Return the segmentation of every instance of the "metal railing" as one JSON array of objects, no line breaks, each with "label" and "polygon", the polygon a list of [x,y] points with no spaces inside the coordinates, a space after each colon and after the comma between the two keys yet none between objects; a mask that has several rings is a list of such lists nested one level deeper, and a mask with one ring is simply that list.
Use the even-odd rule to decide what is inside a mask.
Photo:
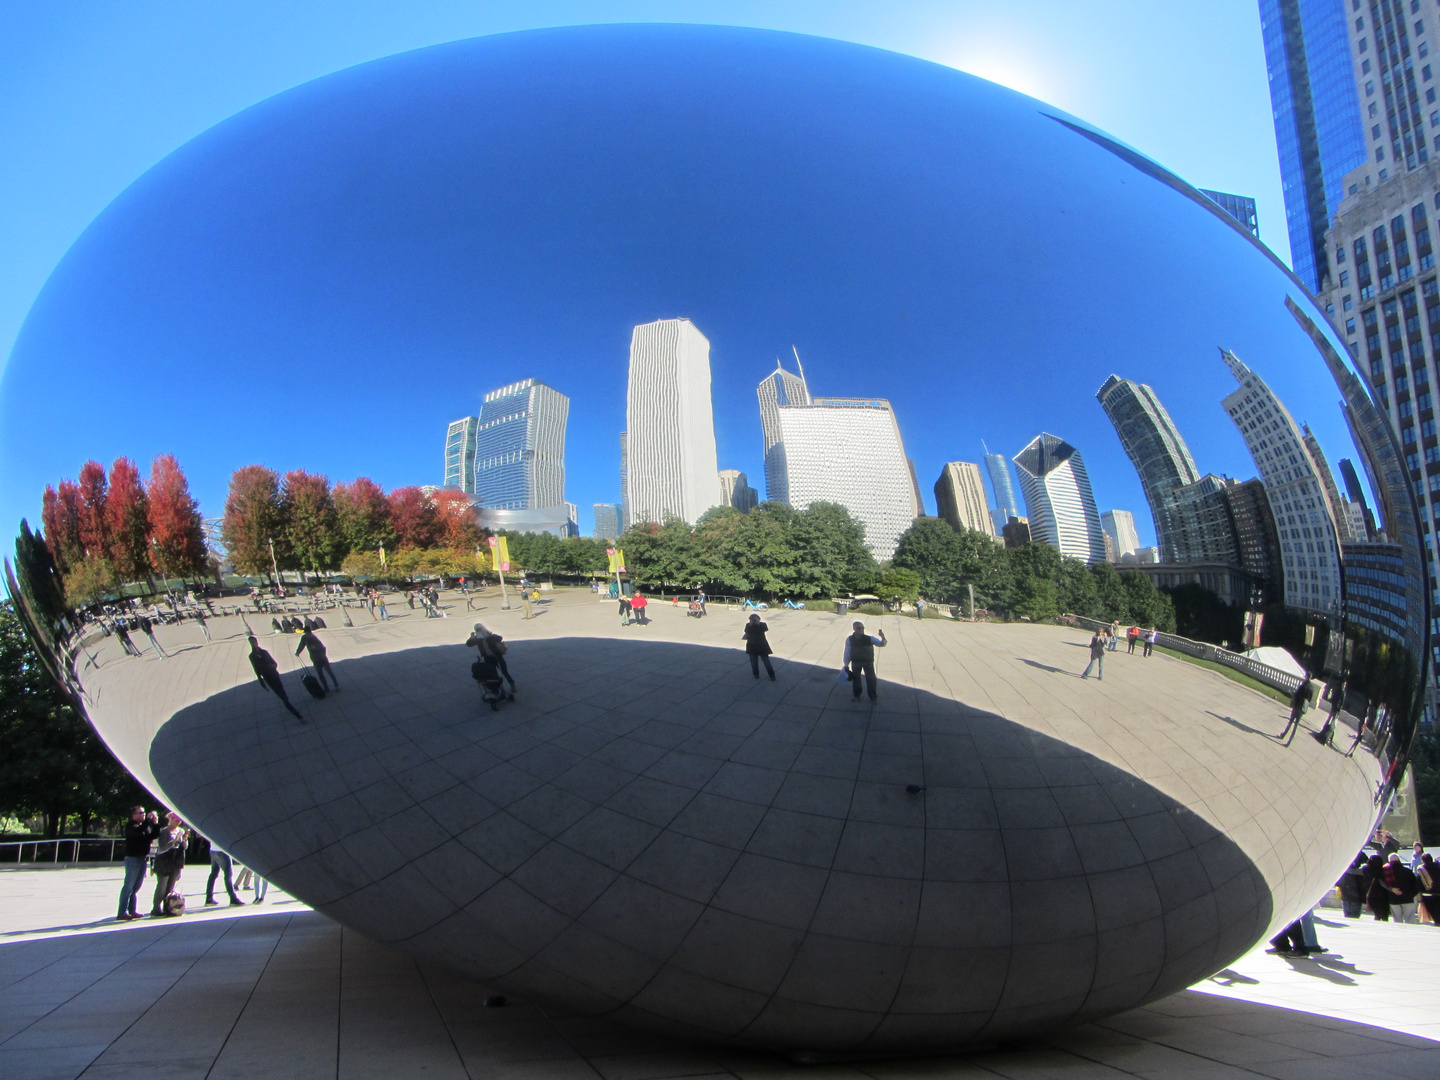
[{"label": "metal railing", "polygon": [[[1300,676],[1262,663],[1213,644],[1191,640],[1177,635],[1162,632],[1157,634],[1157,644],[1179,652],[1228,667],[1274,689],[1291,696],[1303,681]],[[1067,617],[1068,621],[1090,630],[1107,629],[1111,626],[1110,622],[1073,615]],[[1149,632],[1142,628],[1142,634]]]},{"label": "metal railing", "polygon": [[[116,853],[117,845],[123,845],[125,838],[81,837],[0,842],[0,863],[33,863],[68,864],[82,862],[117,862]],[[87,845],[89,852],[95,852],[82,859],[82,845]],[[99,851],[105,851],[105,856],[98,855]],[[25,856],[29,848],[29,858]]]}]

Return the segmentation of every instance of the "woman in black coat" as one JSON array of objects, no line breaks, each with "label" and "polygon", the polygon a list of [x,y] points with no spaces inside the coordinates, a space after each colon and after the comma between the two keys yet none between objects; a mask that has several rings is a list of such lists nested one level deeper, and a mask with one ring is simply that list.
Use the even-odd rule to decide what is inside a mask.
[{"label": "woman in black coat", "polygon": [[1384,863],[1379,855],[1369,856],[1363,875],[1366,885],[1366,903],[1377,921],[1389,921],[1391,904],[1392,891],[1385,880],[1383,872]]},{"label": "woman in black coat", "polygon": [[746,650],[754,678],[759,679],[759,664],[762,659],[771,681],[775,681],[776,677],[770,658],[772,650],[768,643],[766,636],[768,628],[758,614],[751,614],[742,634],[746,643]]}]

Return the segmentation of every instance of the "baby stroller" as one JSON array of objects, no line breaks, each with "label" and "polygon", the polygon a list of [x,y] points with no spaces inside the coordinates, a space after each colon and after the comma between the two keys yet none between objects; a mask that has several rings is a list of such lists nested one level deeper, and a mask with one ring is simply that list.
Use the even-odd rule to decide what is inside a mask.
[{"label": "baby stroller", "polygon": [[502,679],[496,659],[487,652],[482,652],[481,657],[471,664],[471,675],[479,685],[482,695],[482,700],[489,705],[492,711],[498,711],[499,703],[503,700],[515,701],[514,694],[504,692]]},{"label": "baby stroller", "polygon": [[697,600],[692,599],[688,605],[687,617],[701,617],[705,615],[703,605]]}]

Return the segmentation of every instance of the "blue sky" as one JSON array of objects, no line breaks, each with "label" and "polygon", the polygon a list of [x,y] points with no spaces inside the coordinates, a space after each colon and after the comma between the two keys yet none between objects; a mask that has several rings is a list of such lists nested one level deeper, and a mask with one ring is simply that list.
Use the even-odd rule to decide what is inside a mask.
[{"label": "blue sky", "polygon": [[[799,31],[891,49],[973,72],[1039,97],[1128,141],[1195,184],[1257,197],[1263,238],[1283,257],[1287,254],[1256,7],[1252,0],[1217,3],[1033,3],[1000,10],[993,3],[897,4],[598,3],[466,4],[171,4],[59,3],[0,11],[0,159],[9,162],[0,179],[0,341],[8,348],[37,293],[61,256],[95,215],[150,166],[213,124],[277,92],[354,64],[433,43],[529,27],[625,21],[711,22]],[[530,372],[481,373],[441,411],[460,415],[479,392]],[[13,490],[8,477],[0,502],[5,519],[35,513],[33,492]],[[885,393],[885,389],[830,384],[822,363],[810,370],[818,392]],[[615,496],[605,490],[573,490],[569,496],[583,505]],[[758,486],[758,454],[732,453]],[[926,495],[936,463],[920,462]],[[276,460],[280,469],[307,463]]]}]

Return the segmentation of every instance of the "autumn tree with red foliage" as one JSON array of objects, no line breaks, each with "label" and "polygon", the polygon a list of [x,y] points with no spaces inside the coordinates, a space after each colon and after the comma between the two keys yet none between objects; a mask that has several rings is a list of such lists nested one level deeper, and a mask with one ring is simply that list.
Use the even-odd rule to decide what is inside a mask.
[{"label": "autumn tree with red foliage", "polygon": [[149,577],[150,569],[149,535],[150,531],[148,501],[138,470],[130,459],[121,456],[112,464],[105,506],[105,513],[111,565],[118,581],[127,582]]},{"label": "autumn tree with red foliage", "polygon": [[440,546],[455,549],[472,549],[479,544],[485,535],[479,524],[471,497],[464,492],[452,489],[445,489],[436,493],[433,497],[438,523],[438,541]]},{"label": "autumn tree with red foliage", "polygon": [[328,477],[292,469],[284,478],[281,494],[281,506],[292,565],[302,570],[319,572],[338,568],[341,559],[345,553],[339,532],[336,508],[331,495]]},{"label": "autumn tree with red foliage", "polygon": [[332,496],[336,507],[338,527],[344,548],[350,552],[367,552],[376,553],[382,544],[394,550],[396,538],[391,523],[391,507],[386,495],[379,485],[367,477],[359,477],[350,484],[338,483],[332,488]]},{"label": "autumn tree with red foliage", "polygon": [[108,532],[105,507],[107,495],[107,481],[105,469],[101,464],[92,460],[86,462],[79,473],[79,513],[78,520],[80,540],[87,556],[96,560],[106,559],[109,554]]},{"label": "autumn tree with red foliage", "polygon": [[394,489],[389,495],[391,524],[400,548],[430,548],[436,546],[439,534],[439,520],[434,503],[417,486],[407,486]]},{"label": "autumn tree with red foliage", "polygon": [[281,510],[279,479],[274,471],[260,465],[249,465],[232,473],[222,526],[222,538],[237,571],[249,575],[268,575],[272,567],[270,541],[274,542],[277,562],[286,556],[283,514]]},{"label": "autumn tree with red foliage", "polygon": [[84,549],[80,538],[79,521],[79,492],[76,484],[68,479],[59,481],[58,489],[47,485],[43,497],[42,514],[45,542],[62,575],[84,559]]},{"label": "autumn tree with red foliage", "polygon": [[188,488],[188,481],[173,455],[163,454],[153,458],[148,489],[149,501],[149,526],[152,540],[153,554],[162,573],[173,574],[183,577],[205,575],[209,570],[209,555],[204,535],[202,518],[199,509]]}]

